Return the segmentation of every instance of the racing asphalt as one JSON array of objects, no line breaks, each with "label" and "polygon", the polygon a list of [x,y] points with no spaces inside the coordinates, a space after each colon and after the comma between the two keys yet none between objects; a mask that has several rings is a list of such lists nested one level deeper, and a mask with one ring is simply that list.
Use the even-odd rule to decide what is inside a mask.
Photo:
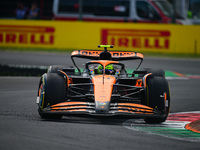
[{"label": "racing asphalt", "polygon": [[[63,117],[63,120],[44,120],[39,117],[37,112],[36,97],[39,77],[0,77],[0,150],[16,150],[54,149],[67,149],[76,150],[93,149],[97,150],[114,149],[118,150],[141,149],[160,149],[164,150],[173,149],[200,149],[200,142],[174,139],[157,135],[144,133],[144,132],[130,130],[124,127],[123,124],[128,118],[109,118],[69,116]],[[183,80],[169,80],[171,91],[171,113],[179,112],[196,111],[200,111],[200,79],[187,79]],[[48,53],[32,53],[24,52],[20,53],[16,52],[4,52],[0,51],[0,64],[41,65],[45,66],[53,64],[67,64],[67,66],[71,66],[70,56],[66,54]],[[142,67],[148,67],[161,68],[185,74],[200,75],[200,59],[174,59],[162,58],[144,57],[144,61]]]}]

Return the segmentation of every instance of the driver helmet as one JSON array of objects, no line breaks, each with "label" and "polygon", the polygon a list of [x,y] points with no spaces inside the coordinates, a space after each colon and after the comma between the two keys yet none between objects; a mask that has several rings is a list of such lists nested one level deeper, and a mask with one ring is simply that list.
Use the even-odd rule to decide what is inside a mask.
[{"label": "driver helmet", "polygon": [[[112,64],[108,64],[105,68],[105,74],[114,74],[115,70],[114,72],[114,68]],[[101,64],[98,66],[98,68],[97,73],[100,74],[104,73],[103,72],[103,68]]]}]

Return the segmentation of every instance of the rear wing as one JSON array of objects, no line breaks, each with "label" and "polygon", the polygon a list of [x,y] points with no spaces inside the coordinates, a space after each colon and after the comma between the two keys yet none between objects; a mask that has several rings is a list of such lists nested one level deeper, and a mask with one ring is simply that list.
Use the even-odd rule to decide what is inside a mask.
[{"label": "rear wing", "polygon": [[[112,54],[111,55],[111,60],[119,61],[126,60],[143,59],[143,54],[135,52],[118,51],[109,51],[108,53]],[[92,50],[76,50],[72,52],[71,55],[72,58],[75,57],[90,59],[95,60],[100,60],[100,54],[104,51]]]},{"label": "rear wing", "polygon": [[107,48],[113,48],[113,45],[98,45],[99,48],[104,48],[104,51],[92,50],[76,50],[71,53],[71,58],[74,65],[78,70],[80,75],[82,73],[76,64],[73,58],[76,57],[89,59],[96,60],[112,60],[117,61],[128,60],[132,60],[139,59],[141,60],[139,65],[136,70],[139,68],[143,60],[143,54],[135,52],[121,51],[108,51]]}]

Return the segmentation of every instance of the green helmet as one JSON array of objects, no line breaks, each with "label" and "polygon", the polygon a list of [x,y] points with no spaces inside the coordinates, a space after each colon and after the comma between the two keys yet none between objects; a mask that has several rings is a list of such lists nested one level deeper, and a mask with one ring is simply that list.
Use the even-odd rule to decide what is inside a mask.
[{"label": "green helmet", "polygon": [[[112,74],[114,72],[114,68],[112,64],[108,64],[105,68],[105,72],[110,72],[105,74]],[[103,72],[103,66],[100,64],[98,67],[98,71],[97,69],[98,74],[102,74]]]}]

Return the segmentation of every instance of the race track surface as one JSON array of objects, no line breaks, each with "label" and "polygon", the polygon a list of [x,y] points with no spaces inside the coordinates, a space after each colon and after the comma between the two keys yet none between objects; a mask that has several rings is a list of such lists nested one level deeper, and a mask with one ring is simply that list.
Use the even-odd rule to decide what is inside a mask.
[{"label": "race track surface", "polygon": [[[128,150],[137,149],[160,149],[164,150],[173,149],[179,150],[180,149],[200,149],[200,141],[176,139],[135,130],[131,130],[124,126],[124,123],[127,122],[128,118],[92,117],[82,116],[66,116],[59,120],[45,120],[40,118],[37,112],[36,98],[39,79],[39,77],[0,77],[0,132],[0,149],[3,150],[21,149],[19,150],[52,149],[69,149],[73,150],[94,149],[98,150],[113,149],[120,150],[124,149]],[[171,113],[193,111],[199,111],[200,101],[200,79],[194,79],[176,80],[168,80],[171,88]],[[0,52],[0,64],[15,64],[38,65],[63,64],[71,65],[69,60],[64,60],[70,56],[64,54],[26,53],[20,53]],[[161,65],[166,70],[172,70],[180,73],[198,75],[200,74],[199,65],[200,65],[199,60],[184,60],[152,58],[146,58],[142,67],[148,67],[152,65],[159,69]],[[2,59],[3,56],[7,56],[7,58]]]},{"label": "race track surface", "polygon": [[[62,53],[32,52],[24,52],[0,51],[0,64],[4,64],[25,65],[45,66],[54,65],[65,65],[69,67],[74,65],[73,64],[71,60],[70,54]],[[200,75],[200,59],[178,58],[170,58],[160,57],[162,58],[154,57],[148,57],[144,56],[144,60],[141,66],[141,68],[161,68],[165,70],[172,70],[180,73],[187,74]],[[90,61],[86,59],[84,59],[80,61],[80,59],[77,59],[78,64],[82,67],[85,62]],[[126,61],[127,66],[132,68],[133,66],[133,62],[135,61]]]}]

